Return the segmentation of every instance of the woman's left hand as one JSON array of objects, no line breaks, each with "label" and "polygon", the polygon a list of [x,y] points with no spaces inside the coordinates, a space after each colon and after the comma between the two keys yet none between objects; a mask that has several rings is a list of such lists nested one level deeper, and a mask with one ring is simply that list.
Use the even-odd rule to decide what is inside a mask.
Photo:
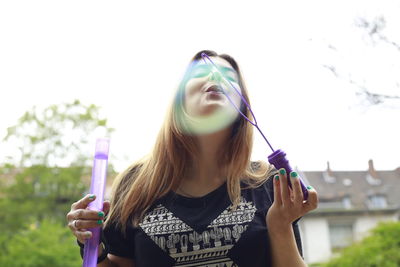
[{"label": "woman's left hand", "polygon": [[[308,200],[303,202],[303,194],[298,176],[296,172],[289,173],[291,178],[288,178],[285,169],[279,169],[279,175],[276,175],[273,182],[274,186],[274,201],[271,207],[270,207],[266,216],[266,221],[269,228],[282,229],[292,224],[297,219],[304,215],[308,212],[317,208],[318,204],[318,199],[317,192],[312,187],[308,187]],[[288,179],[291,179],[292,189],[288,186]]]}]

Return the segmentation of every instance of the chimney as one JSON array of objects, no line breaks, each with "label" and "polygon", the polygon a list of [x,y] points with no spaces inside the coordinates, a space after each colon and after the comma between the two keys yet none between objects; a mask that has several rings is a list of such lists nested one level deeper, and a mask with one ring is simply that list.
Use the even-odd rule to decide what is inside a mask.
[{"label": "chimney", "polygon": [[375,169],[374,168],[373,160],[371,159],[368,161],[369,169],[368,171],[370,175],[374,178],[378,178],[378,176]]},{"label": "chimney", "polygon": [[336,178],[335,178],[333,173],[331,169],[330,168],[330,164],[328,160],[327,162],[327,168],[326,172],[323,172],[323,179],[324,179],[326,183],[334,183],[336,182]]},{"label": "chimney", "polygon": [[333,176],[333,175],[332,171],[330,167],[330,163],[328,160],[327,163],[327,172],[329,176]]}]

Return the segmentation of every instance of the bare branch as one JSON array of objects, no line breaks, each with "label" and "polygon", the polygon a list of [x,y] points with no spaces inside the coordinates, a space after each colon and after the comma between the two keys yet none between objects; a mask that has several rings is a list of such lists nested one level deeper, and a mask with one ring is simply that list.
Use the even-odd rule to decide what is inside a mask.
[{"label": "bare branch", "polygon": [[386,21],[383,16],[379,16],[374,19],[370,22],[368,21],[364,18],[358,18],[355,23],[357,27],[363,28],[367,30],[368,34],[374,42],[374,37],[375,37],[382,41],[391,45],[395,48],[400,51],[400,45],[397,43],[391,40],[381,33],[386,26]]},{"label": "bare branch", "polygon": [[[335,66],[329,65],[321,65],[333,73],[337,79],[338,78],[344,79],[358,88],[360,89],[358,90],[360,91],[356,92],[356,95],[362,96],[366,99],[369,104],[374,105],[382,104],[383,103],[387,100],[392,99],[396,99],[394,100],[400,99],[400,96],[394,95],[377,94],[369,91],[366,86],[357,82],[350,77],[344,77],[338,73]],[[396,83],[396,87],[399,87],[399,83]]]}]

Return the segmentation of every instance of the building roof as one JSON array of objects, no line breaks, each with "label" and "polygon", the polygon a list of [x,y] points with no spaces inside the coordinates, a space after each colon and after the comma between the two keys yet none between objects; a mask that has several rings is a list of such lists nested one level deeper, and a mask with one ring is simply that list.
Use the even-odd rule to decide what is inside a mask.
[{"label": "building roof", "polygon": [[332,171],[328,165],[327,170],[323,171],[310,171],[300,172],[301,176],[307,184],[313,186],[318,193],[319,201],[318,211],[329,210],[333,212],[340,210],[379,210],[391,209],[400,209],[400,168],[390,171],[375,171],[372,160],[369,160],[369,169],[365,171]]}]

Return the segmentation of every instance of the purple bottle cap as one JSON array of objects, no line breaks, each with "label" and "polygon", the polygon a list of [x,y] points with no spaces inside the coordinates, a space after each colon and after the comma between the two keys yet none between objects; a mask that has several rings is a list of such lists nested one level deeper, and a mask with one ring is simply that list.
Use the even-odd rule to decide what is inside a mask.
[{"label": "purple bottle cap", "polygon": [[272,164],[278,169],[282,167],[286,167],[288,165],[288,161],[286,158],[286,154],[283,150],[279,149],[275,151],[270,155],[268,157],[268,161]]},{"label": "purple bottle cap", "polygon": [[[268,159],[269,163],[273,164],[276,169],[278,170],[282,168],[284,168],[285,169],[287,174],[290,174],[293,170],[290,165],[289,162],[286,157],[286,153],[282,150],[278,149],[268,156]],[[304,198],[304,200],[308,200],[308,191],[304,183],[301,178],[300,176],[299,179]],[[291,180],[292,179],[288,179],[288,183],[290,187],[292,187]]]},{"label": "purple bottle cap", "polygon": [[95,158],[106,159],[108,159],[109,149],[109,141],[111,141],[107,138],[99,138],[96,140],[95,157]]}]

